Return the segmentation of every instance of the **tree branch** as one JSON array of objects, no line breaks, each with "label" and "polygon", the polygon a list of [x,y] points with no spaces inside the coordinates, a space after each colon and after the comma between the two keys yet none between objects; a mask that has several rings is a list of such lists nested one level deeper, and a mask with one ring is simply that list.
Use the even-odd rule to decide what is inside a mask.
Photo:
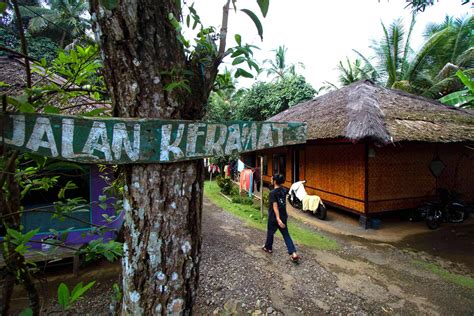
[{"label": "tree branch", "polygon": [[38,61],[32,57],[25,55],[22,53],[16,51],[10,48],[3,46],[0,45],[0,51],[4,51],[9,53],[15,55],[22,57],[31,61]]},{"label": "tree branch", "polygon": [[31,74],[30,66],[28,58],[28,52],[26,40],[24,33],[23,23],[22,21],[20,12],[17,0],[12,0],[12,2],[17,20],[17,24],[18,26],[21,43],[22,53],[25,59],[26,76],[27,82],[27,87],[30,88],[32,87]]},{"label": "tree branch", "polygon": [[45,96],[63,92],[84,92],[93,93],[97,92],[103,94],[107,93],[106,92],[99,90],[90,89],[78,87],[76,88],[68,88],[64,89],[50,90],[43,92],[40,94],[34,97],[31,101],[34,102],[40,99]]},{"label": "tree branch", "polygon": [[220,33],[220,40],[218,53],[216,61],[217,66],[219,64],[225,56],[226,41],[228,29],[228,18],[229,14],[230,0],[227,0],[226,4],[224,5],[223,10],[222,23]]}]

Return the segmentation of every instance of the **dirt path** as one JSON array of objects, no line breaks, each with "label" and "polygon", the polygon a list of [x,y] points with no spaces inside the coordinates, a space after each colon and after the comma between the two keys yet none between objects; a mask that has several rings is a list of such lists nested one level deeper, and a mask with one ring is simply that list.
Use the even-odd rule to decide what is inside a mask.
[{"label": "dirt path", "polygon": [[428,255],[401,250],[388,244],[380,243],[368,243],[350,239],[337,239],[341,248],[336,251],[321,251],[305,247],[299,247],[303,257],[301,265],[295,265],[289,261],[282,239],[277,239],[273,255],[267,255],[259,249],[265,238],[264,232],[243,225],[241,220],[223,211],[205,198],[203,220],[203,248],[201,265],[200,290],[196,306],[195,315],[210,314],[216,311],[222,312],[225,304],[228,309],[238,309],[240,313],[279,312],[289,315],[346,314],[350,313],[360,315],[368,314],[441,315],[471,315],[474,310],[474,289],[465,287],[446,281],[436,274],[427,269],[415,264],[415,260],[433,260]]},{"label": "dirt path", "polygon": [[[474,288],[465,287],[446,280],[415,262],[434,262],[453,271],[469,274],[463,267],[447,263],[423,252],[404,251],[397,247],[384,243],[369,242],[355,238],[326,235],[339,243],[339,249],[334,251],[321,251],[306,247],[298,247],[303,259],[298,266],[290,262],[283,242],[280,238],[276,238],[273,255],[269,255],[260,250],[260,245],[264,242],[265,232],[248,227],[239,219],[217,207],[205,198],[203,210],[203,242],[199,292],[194,311],[194,315],[224,314],[224,306],[240,315],[244,314],[317,315],[323,314],[362,315],[473,315],[474,307]],[[49,292],[44,311],[62,314],[55,300],[57,283],[62,280],[73,286],[79,281],[97,280],[97,284],[70,310],[71,314],[92,315],[110,315],[109,305],[113,294],[112,284],[119,281],[120,263],[87,267],[77,279],[64,274],[50,276]],[[27,305],[26,293],[20,291],[15,294],[12,313],[17,314]]]}]

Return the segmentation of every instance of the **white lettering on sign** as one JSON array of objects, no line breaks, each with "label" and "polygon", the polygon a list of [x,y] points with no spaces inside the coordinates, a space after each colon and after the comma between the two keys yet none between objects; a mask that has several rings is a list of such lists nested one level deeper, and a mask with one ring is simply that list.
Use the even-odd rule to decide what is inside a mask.
[{"label": "white lettering on sign", "polygon": [[261,148],[265,148],[265,145],[268,145],[268,147],[272,147],[273,145],[273,137],[272,128],[271,124],[263,124],[261,129],[260,134],[258,141],[258,147]]},{"label": "white lettering on sign", "polygon": [[[33,131],[29,140],[25,147],[33,151],[37,151],[41,147],[51,150],[51,156],[56,158],[59,154],[57,148],[56,143],[51,125],[49,118],[45,117],[38,117],[33,128]],[[44,136],[46,136],[46,140],[43,140]]]},{"label": "white lettering on sign", "polygon": [[290,144],[304,143],[306,136],[306,128],[304,124],[298,123],[242,122],[216,123],[135,119],[102,118],[92,119],[67,116],[34,114],[25,113],[20,115],[8,114],[0,114],[0,138],[4,144],[22,151],[37,153],[50,157],[89,163],[115,163],[120,164],[136,162],[151,163],[167,162],[243,152]]},{"label": "white lettering on sign", "polygon": [[87,140],[83,148],[82,152],[90,155],[94,157],[94,151],[98,151],[102,152],[106,161],[112,161],[112,157],[111,150],[107,134],[106,124],[104,122],[100,122],[94,121]]},{"label": "white lettering on sign", "polygon": [[167,124],[162,126],[161,131],[160,161],[170,161],[169,153],[173,153],[175,159],[179,159],[184,156],[183,151],[179,148],[184,132],[185,124],[179,124],[178,128],[174,142],[170,144],[171,140],[172,124]]},{"label": "white lettering on sign", "polygon": [[272,129],[277,131],[277,146],[282,146],[284,143],[284,137],[283,133],[286,128],[287,128],[287,124],[277,123],[272,123]]},{"label": "white lettering on sign", "polygon": [[134,124],[133,139],[133,145],[131,145],[128,133],[126,127],[125,123],[116,123],[113,128],[112,145],[112,149],[114,156],[116,160],[121,160],[122,149],[123,149],[131,161],[135,161],[139,159],[140,149],[140,124]]},{"label": "white lettering on sign", "polygon": [[[12,116],[13,124],[13,134],[11,139],[5,138],[4,137],[4,142],[9,145],[20,147],[24,145],[25,139],[25,116],[23,115],[14,115]],[[1,141],[2,137],[0,137]]]},{"label": "white lettering on sign", "polygon": [[248,150],[252,148],[253,147],[255,148],[257,144],[257,127],[255,123],[251,123],[251,127],[249,128],[248,124],[244,124],[244,126],[242,129],[242,149],[244,150]]},{"label": "white lettering on sign", "polygon": [[240,128],[239,124],[234,124],[228,127],[229,132],[226,145],[225,148],[225,153],[226,155],[230,155],[235,150],[240,152],[242,149],[241,141]]},{"label": "white lettering on sign", "polygon": [[[213,155],[214,153],[218,155],[222,155],[224,151],[223,150],[223,146],[226,140],[227,132],[227,126],[223,124],[209,124],[207,130],[205,145],[205,151],[207,155]],[[219,135],[216,141],[216,134],[217,128],[219,131]]]},{"label": "white lettering on sign", "polygon": [[193,123],[188,126],[187,136],[186,151],[186,157],[194,157],[201,156],[204,154],[202,153],[197,153],[196,150],[196,143],[198,139],[199,136],[203,136],[206,134],[205,131],[199,129],[206,126],[206,123]]},{"label": "white lettering on sign", "polygon": [[90,155],[84,154],[78,154],[74,153],[73,149],[74,131],[74,124],[75,124],[73,119],[63,119],[62,122],[61,148],[61,155],[63,158],[70,159],[91,157],[95,157]]}]

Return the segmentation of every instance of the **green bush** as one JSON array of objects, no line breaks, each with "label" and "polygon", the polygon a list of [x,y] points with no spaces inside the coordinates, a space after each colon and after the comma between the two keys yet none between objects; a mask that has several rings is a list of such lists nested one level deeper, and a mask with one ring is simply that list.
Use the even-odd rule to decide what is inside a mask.
[{"label": "green bush", "polygon": [[269,202],[269,191],[264,189],[263,192],[263,201],[264,207],[267,207]]},{"label": "green bush", "polygon": [[225,178],[221,176],[217,176],[216,179],[216,181],[219,187],[221,192],[226,195],[230,195],[232,190],[233,186],[232,182],[230,178]]},{"label": "green bush", "polygon": [[245,197],[235,196],[233,197],[232,198],[232,202],[235,203],[246,205],[253,205],[253,199],[248,197]]},{"label": "green bush", "polygon": [[236,186],[232,186],[232,188],[230,194],[232,196],[240,196],[240,192],[238,187]]}]

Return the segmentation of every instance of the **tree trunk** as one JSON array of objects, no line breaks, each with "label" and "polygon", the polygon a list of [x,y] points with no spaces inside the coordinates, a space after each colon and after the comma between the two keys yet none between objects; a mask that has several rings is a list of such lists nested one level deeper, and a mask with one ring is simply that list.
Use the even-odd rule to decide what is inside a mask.
[{"label": "tree trunk", "polygon": [[[203,189],[203,167],[202,160],[167,164],[134,165],[124,168],[126,175],[126,184],[124,196],[125,220],[125,237],[123,267],[123,289],[122,314],[132,315],[167,314],[191,314],[197,288],[199,264],[201,217]],[[123,117],[131,117],[198,120],[202,118],[202,106],[207,100],[211,84],[217,72],[217,65],[211,65],[212,71],[201,73],[202,66],[187,60],[176,33],[168,18],[170,13],[179,18],[180,12],[175,0],[123,0],[111,11],[99,6],[99,0],[91,0],[91,10],[97,21],[94,27],[97,36],[100,40],[104,55],[105,77],[114,107],[115,115]],[[179,80],[187,80],[191,93],[183,89],[164,90],[165,85]]]}]

